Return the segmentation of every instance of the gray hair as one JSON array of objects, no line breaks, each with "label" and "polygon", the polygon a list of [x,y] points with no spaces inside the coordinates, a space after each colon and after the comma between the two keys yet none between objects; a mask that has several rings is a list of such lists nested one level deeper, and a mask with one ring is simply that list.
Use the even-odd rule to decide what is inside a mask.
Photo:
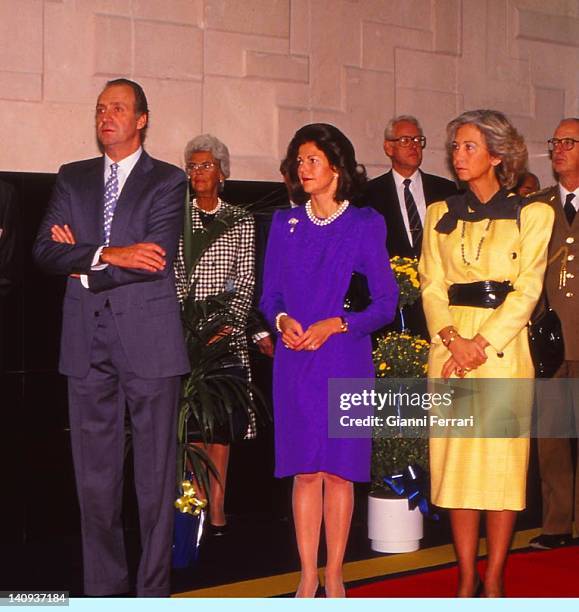
[{"label": "gray hair", "polygon": [[519,133],[505,115],[499,111],[484,109],[479,109],[465,112],[447,124],[447,149],[450,162],[452,158],[452,143],[455,139],[457,130],[462,126],[469,124],[477,127],[484,137],[490,154],[501,159],[501,163],[495,168],[497,178],[502,187],[510,189],[516,185],[518,178],[526,169],[528,156],[527,149],[523,136]]},{"label": "gray hair", "polygon": [[394,130],[397,123],[402,122],[407,122],[412,124],[416,126],[420,132],[421,135],[423,135],[423,131],[421,126],[418,120],[414,116],[408,115],[400,115],[390,119],[384,131],[384,140],[391,140],[395,138]]},{"label": "gray hair", "polygon": [[226,179],[230,176],[230,158],[229,151],[226,145],[213,135],[209,134],[202,134],[197,136],[188,142],[185,148],[184,155],[185,164],[189,163],[191,155],[196,152],[203,151],[210,152],[213,156],[215,160],[219,161],[221,171]]}]

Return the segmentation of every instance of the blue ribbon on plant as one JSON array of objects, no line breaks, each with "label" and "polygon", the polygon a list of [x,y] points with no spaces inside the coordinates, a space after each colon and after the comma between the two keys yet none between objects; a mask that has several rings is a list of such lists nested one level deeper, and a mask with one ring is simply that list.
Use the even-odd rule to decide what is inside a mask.
[{"label": "blue ribbon on plant", "polygon": [[420,511],[425,517],[435,521],[439,521],[439,515],[433,511],[427,497],[428,485],[428,480],[426,472],[419,465],[410,465],[404,469],[402,473],[392,475],[384,478],[384,482],[399,496],[408,498],[409,509],[412,510],[418,507]]}]

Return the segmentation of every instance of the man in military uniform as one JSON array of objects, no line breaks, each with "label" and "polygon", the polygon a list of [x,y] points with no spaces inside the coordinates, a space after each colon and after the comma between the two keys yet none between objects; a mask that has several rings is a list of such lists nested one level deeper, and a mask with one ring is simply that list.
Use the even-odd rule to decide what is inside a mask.
[{"label": "man in military uniform", "polygon": [[[555,223],[549,247],[549,257],[545,280],[545,287],[549,304],[557,313],[561,321],[565,346],[565,360],[555,377],[579,379],[579,306],[577,298],[579,294],[579,253],[577,247],[579,240],[579,155],[579,118],[568,118],[561,121],[552,138],[548,141],[553,170],[558,179],[558,184],[547,191],[542,199],[548,201],[555,209]],[[573,522],[579,529],[579,471],[572,461],[571,438],[538,438],[538,444],[543,504],[543,521],[542,534],[531,540],[530,545],[538,549],[551,549],[569,544],[572,540]],[[575,430],[579,430],[579,400],[576,384],[570,389],[571,397],[565,400],[574,411]]]}]

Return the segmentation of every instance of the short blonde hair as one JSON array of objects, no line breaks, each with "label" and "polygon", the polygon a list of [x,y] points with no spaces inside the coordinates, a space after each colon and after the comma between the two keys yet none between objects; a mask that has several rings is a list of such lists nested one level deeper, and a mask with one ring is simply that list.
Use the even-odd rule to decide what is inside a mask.
[{"label": "short blonde hair", "polygon": [[501,163],[495,168],[496,175],[502,187],[509,189],[513,188],[517,183],[519,176],[526,170],[528,154],[524,139],[504,114],[498,111],[485,109],[481,109],[464,112],[447,125],[447,149],[450,162],[452,158],[452,144],[455,139],[456,133],[461,126],[469,124],[477,127],[484,137],[489,151],[492,155],[501,159]]}]

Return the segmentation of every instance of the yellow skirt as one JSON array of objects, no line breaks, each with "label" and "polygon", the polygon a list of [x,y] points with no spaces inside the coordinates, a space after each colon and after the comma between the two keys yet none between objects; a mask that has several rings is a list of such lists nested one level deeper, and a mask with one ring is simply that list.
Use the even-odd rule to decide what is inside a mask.
[{"label": "yellow skirt", "polygon": [[[526,499],[526,481],[529,457],[529,438],[479,438],[448,437],[430,439],[431,499],[438,507],[489,510],[524,510]],[[466,376],[473,378],[534,378],[534,371],[529,351],[527,331],[525,327],[504,349],[502,358],[489,346],[486,351],[488,358],[487,362]],[[483,321],[493,312],[487,309],[464,307],[450,307],[459,334],[473,338]],[[450,354],[439,340],[432,343],[429,356],[429,378],[440,378],[442,367]],[[516,399],[511,409],[518,415],[530,419],[533,401],[532,395],[524,394]],[[479,406],[480,411],[484,411],[484,406]]]}]

